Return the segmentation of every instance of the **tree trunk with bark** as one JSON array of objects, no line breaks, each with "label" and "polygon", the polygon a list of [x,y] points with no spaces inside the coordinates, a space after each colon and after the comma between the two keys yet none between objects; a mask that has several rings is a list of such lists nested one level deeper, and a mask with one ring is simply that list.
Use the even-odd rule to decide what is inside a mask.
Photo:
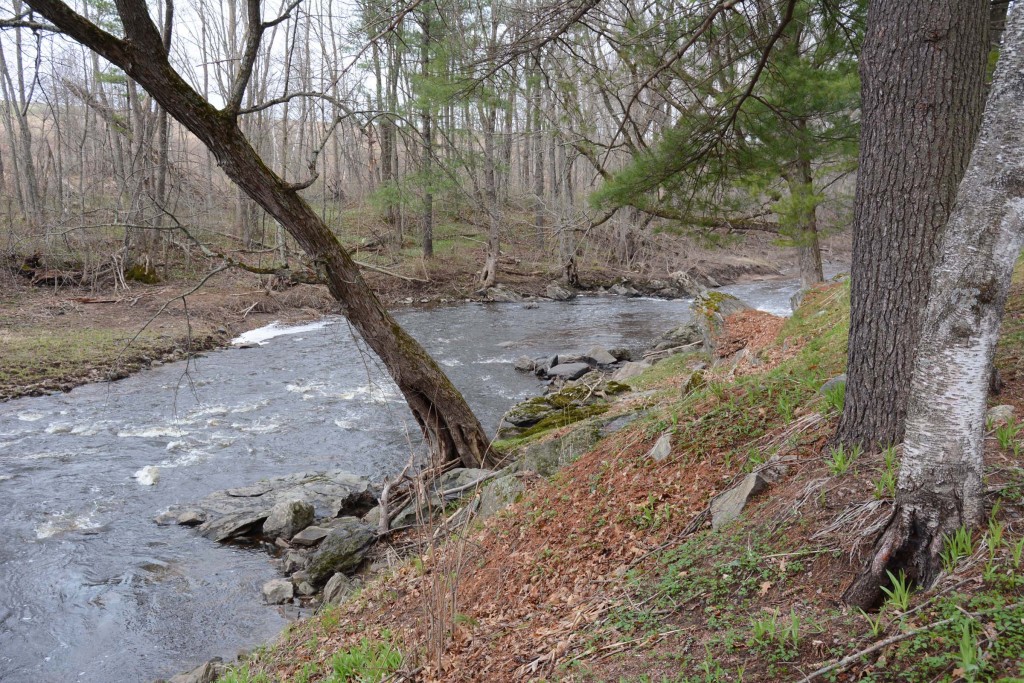
[{"label": "tree trunk with bark", "polygon": [[880,604],[887,574],[902,571],[916,584],[927,587],[940,572],[943,537],[962,527],[973,528],[983,519],[983,451],[986,405],[994,351],[1014,266],[1024,243],[1024,131],[1020,124],[1024,114],[1024,11],[1018,2],[1007,23],[1004,45],[985,112],[980,136],[958,194],[933,275],[912,382],[894,515],[876,546],[873,557],[864,573],[848,588],[846,601],[865,608]]},{"label": "tree trunk with bark", "polygon": [[845,407],[837,434],[840,442],[872,448],[901,442],[911,375],[932,269],[938,256],[938,245],[980,124],[988,43],[988,0],[873,0],[869,7],[867,31],[861,55],[862,129],[854,215],[851,279],[851,315]]},{"label": "tree trunk with bark", "polygon": [[[285,183],[256,153],[238,126],[238,109],[248,81],[247,68],[252,69],[245,56],[226,108],[218,110],[191,88],[171,66],[162,51],[161,38],[142,0],[118,0],[117,5],[126,38],[122,40],[96,27],[58,0],[32,0],[31,6],[68,35],[121,68],[147,90],[170,114],[198,137],[211,150],[224,172],[288,231],[313,260],[352,325],[379,356],[403,394],[425,436],[435,460],[474,467],[495,465],[501,458],[490,449],[487,435],[460,393],[420,344],[401,328],[364,281],[359,270],[330,229],[298,192],[299,187]],[[255,55],[265,23],[260,23],[258,0],[249,0],[250,16],[256,15],[247,35],[248,54]]]}]

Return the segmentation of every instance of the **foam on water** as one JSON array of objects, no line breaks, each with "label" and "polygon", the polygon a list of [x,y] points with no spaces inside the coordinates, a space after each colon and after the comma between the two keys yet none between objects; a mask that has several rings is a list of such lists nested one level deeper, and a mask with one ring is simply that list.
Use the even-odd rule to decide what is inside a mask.
[{"label": "foam on water", "polygon": [[72,514],[61,511],[52,515],[50,519],[37,526],[35,530],[37,539],[45,539],[60,534],[75,531],[81,531],[101,528],[102,524],[94,519],[95,511],[87,514]]},{"label": "foam on water", "polygon": [[145,428],[125,429],[118,432],[117,436],[124,438],[130,437],[143,438],[178,438],[186,436],[190,433],[184,430],[172,427],[147,427]]},{"label": "foam on water", "polygon": [[231,343],[236,345],[247,344],[254,344],[263,345],[269,340],[280,336],[293,335],[321,329],[335,323],[331,321],[323,320],[301,325],[282,325],[276,321],[266,326],[244,333],[233,339]]},{"label": "foam on water", "polygon": [[140,485],[147,486],[153,486],[159,481],[160,472],[158,467],[150,465],[142,468],[135,472],[133,476]]},{"label": "foam on water", "polygon": [[101,421],[93,423],[86,423],[56,422],[47,426],[44,431],[48,434],[55,435],[94,436],[100,433],[107,426],[106,422]]},{"label": "foam on water", "polygon": [[314,391],[323,390],[325,386],[321,383],[312,382],[305,384],[287,384],[285,388],[288,391],[294,393],[306,393]]},{"label": "foam on water", "polygon": [[22,421],[32,422],[37,421],[43,418],[44,414],[38,412],[30,411],[24,411],[17,414],[17,418]]},{"label": "foam on water", "polygon": [[457,359],[443,359],[439,362],[443,365],[447,367],[454,367],[461,366],[462,362]]}]

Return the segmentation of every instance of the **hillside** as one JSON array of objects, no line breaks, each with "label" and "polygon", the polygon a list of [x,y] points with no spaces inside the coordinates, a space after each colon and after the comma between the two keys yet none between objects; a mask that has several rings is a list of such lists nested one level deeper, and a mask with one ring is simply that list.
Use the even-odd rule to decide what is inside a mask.
[{"label": "hillside", "polygon": [[[813,291],[790,321],[745,313],[732,318],[714,359],[675,355],[628,382],[634,387],[602,418],[639,411],[640,416],[549,478],[523,476],[526,490],[515,504],[492,518],[435,541],[429,533],[396,539],[384,557],[391,567],[351,599],[295,626],[220,679],[224,682],[389,680],[456,681],[681,681],[860,680],[891,681],[1015,680],[1024,675],[1024,528],[1019,426],[1014,419],[991,421],[986,454],[990,513],[987,528],[953,538],[944,575],[929,590],[902,592],[900,583],[877,615],[847,610],[839,599],[890,511],[899,453],[844,452],[828,445],[841,405],[841,391],[819,389],[843,370],[849,286],[835,283]],[[997,361],[1007,386],[993,402],[1022,409],[1021,332],[1024,328],[1024,277],[1017,273]],[[754,472],[765,488],[753,496],[737,520],[710,529],[709,503]],[[647,454],[664,434],[670,435],[671,454],[658,462]],[[583,422],[533,438],[554,440],[587,426]]]}]

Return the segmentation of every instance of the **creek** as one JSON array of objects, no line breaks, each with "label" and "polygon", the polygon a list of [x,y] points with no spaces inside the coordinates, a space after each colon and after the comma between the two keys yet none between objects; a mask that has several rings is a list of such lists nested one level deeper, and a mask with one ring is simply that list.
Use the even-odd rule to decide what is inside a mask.
[{"label": "creek", "polygon": [[[0,403],[0,668],[0,681],[112,683],[167,677],[217,655],[227,657],[274,637],[288,621],[288,611],[261,604],[260,586],[277,574],[264,551],[216,544],[183,527],[157,527],[152,518],[170,505],[191,503],[211,492],[297,471],[337,468],[379,479],[401,468],[421,439],[396,387],[342,319],[327,319],[307,326],[265,328],[246,336],[261,346],[221,350],[193,360],[156,367],[117,382],[86,385],[67,393]],[[510,405],[542,390],[538,379],[513,371],[512,361],[520,355],[536,356],[593,347],[637,347],[689,319],[689,302],[597,296],[529,308],[521,304],[472,304],[399,312],[398,319],[438,360],[491,432]],[[787,316],[796,281],[770,281],[723,287],[760,309]],[[142,467],[158,467],[157,484],[143,485]]]}]

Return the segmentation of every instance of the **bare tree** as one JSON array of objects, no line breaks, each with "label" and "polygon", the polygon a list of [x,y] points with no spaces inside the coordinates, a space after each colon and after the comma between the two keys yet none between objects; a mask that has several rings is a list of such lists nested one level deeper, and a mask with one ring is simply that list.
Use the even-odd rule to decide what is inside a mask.
[{"label": "bare tree", "polygon": [[384,363],[403,394],[438,462],[460,461],[467,466],[492,465],[498,460],[480,423],[458,391],[423,348],[399,326],[364,281],[355,263],[312,207],[298,193],[315,180],[315,175],[303,182],[288,184],[268,167],[252,147],[238,126],[238,117],[266,29],[286,19],[286,15],[264,22],[259,0],[247,0],[247,27],[242,57],[225,106],[219,110],[201,97],[171,66],[160,35],[143,0],[118,0],[116,6],[124,31],[123,40],[93,24],[58,0],[34,0],[29,4],[64,33],[120,67],[209,148],[225,172],[248,195],[284,226],[314,261],[349,320]]}]

